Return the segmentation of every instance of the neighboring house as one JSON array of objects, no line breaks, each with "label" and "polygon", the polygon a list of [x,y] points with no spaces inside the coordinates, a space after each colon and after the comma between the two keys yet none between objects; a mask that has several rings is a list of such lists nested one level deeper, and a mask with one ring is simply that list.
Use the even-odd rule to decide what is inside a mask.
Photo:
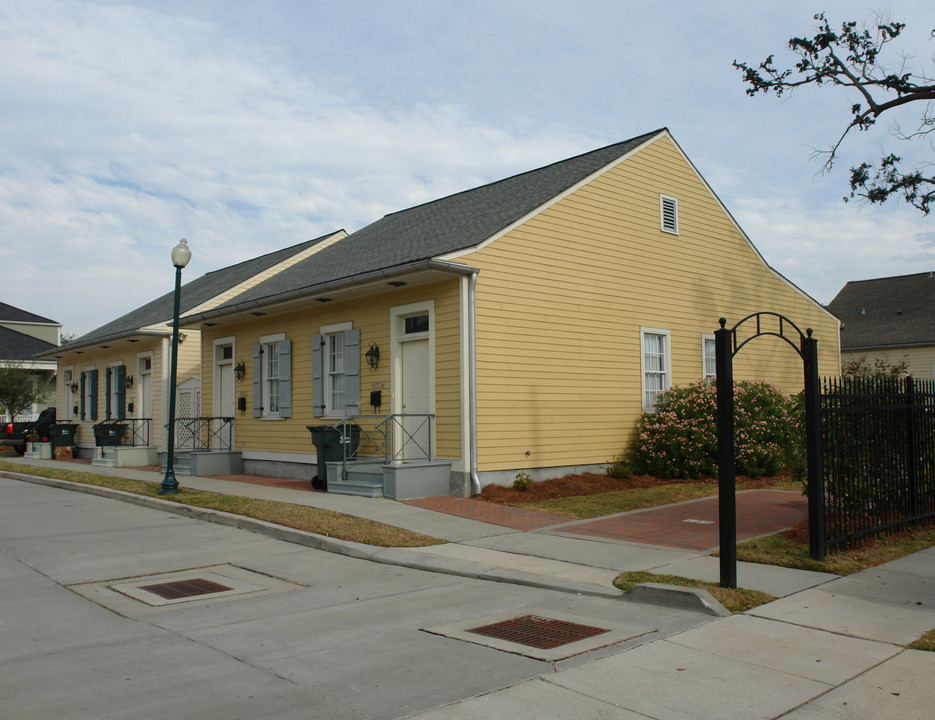
[{"label": "neighboring house", "polygon": [[[33,371],[33,379],[42,396],[29,410],[17,416],[16,420],[29,421],[36,419],[38,412],[48,406],[55,406],[55,381],[56,365],[54,361],[40,359],[36,357],[55,348],[61,343],[61,324],[49,319],[4,303],[0,303],[0,367],[17,366]],[[0,413],[0,420],[5,421],[11,419]]]},{"label": "neighboring house", "polygon": [[[466,496],[488,483],[511,483],[519,470],[541,479],[604,466],[625,449],[641,414],[664,388],[713,376],[713,334],[722,315],[732,325],[758,310],[783,313],[802,329],[813,328],[819,342],[820,370],[831,375],[839,370],[838,319],[768,266],[665,128],[620,143],[390,215],[346,237],[216,308],[186,313],[184,327],[202,330],[203,413],[216,413],[226,367],[217,359],[222,350],[244,365],[245,374],[235,390],[243,409],[235,418],[237,443],[248,471],[311,478],[316,457],[307,426],[331,425],[352,417],[366,433],[379,424],[396,428],[390,454],[415,461],[420,447],[450,464],[451,491]],[[749,345],[734,360],[737,378],[768,378],[792,393],[802,389],[802,361],[782,339],[764,336]],[[407,494],[383,487],[388,496],[400,498]],[[432,415],[431,431],[419,418]],[[379,351],[376,368],[366,361]]]},{"label": "neighboring house", "polygon": [[891,365],[905,361],[908,366],[908,373],[918,378],[935,378],[935,278],[931,272],[909,275],[848,282],[827,307],[842,321],[841,339],[842,361],[865,359],[871,366],[876,359]]},{"label": "neighboring house", "polygon": [[[169,293],[44,355],[58,362],[58,422],[77,423],[77,447],[80,455],[102,460],[93,426],[118,421],[126,428],[124,440],[132,449],[121,448],[124,459],[107,460],[116,464],[150,464],[157,461],[157,454],[166,450],[167,400],[174,292]],[[347,234],[340,231],[215,271],[182,285],[180,312],[205,311],[227,301],[306,257],[318,247],[324,246]],[[187,329],[179,335],[177,417],[198,417],[201,412],[201,333],[195,329]],[[225,415],[234,415],[231,407]]]}]

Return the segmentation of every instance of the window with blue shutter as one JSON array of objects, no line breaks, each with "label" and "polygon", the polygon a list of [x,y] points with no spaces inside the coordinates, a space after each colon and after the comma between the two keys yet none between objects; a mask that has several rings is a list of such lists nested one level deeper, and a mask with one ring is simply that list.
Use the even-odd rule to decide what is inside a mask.
[{"label": "window with blue shutter", "polygon": [[89,371],[88,395],[89,417],[91,421],[98,421],[98,371],[96,368]]},{"label": "window with blue shutter", "polygon": [[115,394],[114,392],[115,404],[114,413],[117,419],[125,419],[126,415],[126,367],[122,365],[114,368],[114,372]]}]

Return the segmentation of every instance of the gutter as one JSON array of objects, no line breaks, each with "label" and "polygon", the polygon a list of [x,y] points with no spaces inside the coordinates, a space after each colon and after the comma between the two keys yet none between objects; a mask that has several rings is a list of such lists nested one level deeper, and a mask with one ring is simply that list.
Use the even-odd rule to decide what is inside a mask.
[{"label": "gutter", "polygon": [[373,271],[350,277],[289,291],[273,296],[269,296],[222,307],[196,314],[182,316],[182,323],[188,325],[250,310],[269,307],[295,300],[314,297],[319,294],[365,285],[381,280],[394,278],[420,271],[438,271],[464,276],[476,274],[478,270],[460,263],[429,259],[381,270]]},{"label": "gutter", "polygon": [[474,270],[471,275],[469,287],[468,303],[469,369],[469,381],[470,443],[471,451],[470,472],[471,492],[473,496],[481,493],[481,486],[478,474],[478,463],[477,459],[478,449],[477,398],[476,381],[476,336],[475,332],[476,290],[478,271]]}]

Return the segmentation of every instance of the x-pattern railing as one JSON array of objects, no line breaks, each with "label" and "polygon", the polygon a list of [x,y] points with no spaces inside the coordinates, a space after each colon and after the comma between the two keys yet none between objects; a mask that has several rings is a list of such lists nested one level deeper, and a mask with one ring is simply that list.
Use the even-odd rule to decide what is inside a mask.
[{"label": "x-pattern railing", "polygon": [[200,451],[214,449],[228,451],[232,449],[233,426],[234,417],[196,417],[192,418],[176,418],[175,448],[181,450]]}]

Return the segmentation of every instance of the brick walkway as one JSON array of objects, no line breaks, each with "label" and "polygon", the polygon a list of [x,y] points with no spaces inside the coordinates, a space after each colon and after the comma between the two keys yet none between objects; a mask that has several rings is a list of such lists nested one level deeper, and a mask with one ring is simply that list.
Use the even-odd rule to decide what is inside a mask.
[{"label": "brick walkway", "polygon": [[[556,528],[555,532],[590,537],[596,537],[692,550],[709,550],[719,545],[718,500],[716,496],[695,501],[647,509]],[[791,527],[807,517],[807,499],[795,491],[753,490],[737,493],[737,541],[773,533]],[[568,518],[476,500],[444,496],[408,501],[411,505],[461,517],[474,519],[523,531],[530,531],[570,522]]]},{"label": "brick walkway", "polygon": [[[719,546],[718,497],[713,497],[700,500],[644,510],[561,528],[560,532],[582,536],[590,536],[693,550],[708,550]],[[737,541],[777,532],[793,526],[807,517],[808,506],[807,499],[798,492],[774,490],[752,490],[736,494]]]}]

